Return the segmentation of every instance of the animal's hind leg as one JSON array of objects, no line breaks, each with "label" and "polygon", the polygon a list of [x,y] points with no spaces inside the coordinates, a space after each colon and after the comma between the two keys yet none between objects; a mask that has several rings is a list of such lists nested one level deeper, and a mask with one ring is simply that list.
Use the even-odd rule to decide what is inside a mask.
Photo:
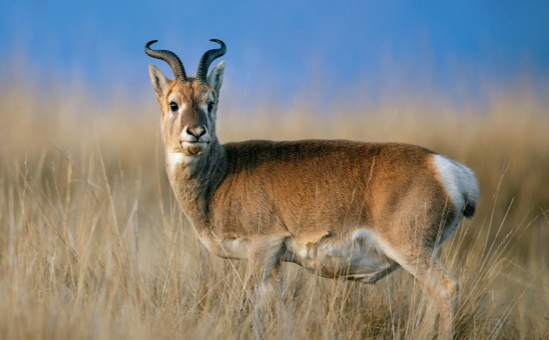
[{"label": "animal's hind leg", "polygon": [[415,277],[427,298],[435,297],[438,302],[438,340],[452,339],[454,328],[454,322],[457,310],[458,304],[459,285],[456,279],[451,276],[442,266],[431,249],[422,247],[412,252],[413,247],[407,246],[394,247],[388,246],[388,255],[396,261],[407,271]]},{"label": "animal's hind leg", "polygon": [[378,281],[382,279],[400,267],[400,266],[397,262],[393,262],[389,267],[383,270],[378,271],[373,274],[364,276],[365,277],[360,280],[361,283],[370,284],[376,284],[377,282]]}]

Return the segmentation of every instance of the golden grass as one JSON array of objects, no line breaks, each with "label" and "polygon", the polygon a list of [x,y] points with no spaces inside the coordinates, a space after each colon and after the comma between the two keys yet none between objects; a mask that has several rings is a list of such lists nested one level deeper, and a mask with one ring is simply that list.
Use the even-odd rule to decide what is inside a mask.
[{"label": "golden grass", "polygon": [[[175,201],[165,177],[158,113],[152,90],[142,96],[124,96],[108,105],[96,105],[82,88],[65,93],[55,87],[38,92],[20,85],[0,91],[0,330],[0,339],[252,339],[258,337],[252,318],[241,313],[244,290],[242,282],[245,271],[244,263],[219,259],[209,254],[200,244]],[[549,104],[523,93],[492,98],[487,104],[460,110],[451,104],[429,104],[401,96],[393,101],[383,101],[376,108],[357,110],[335,109],[331,115],[315,116],[307,103],[297,103],[285,113],[272,108],[259,110],[254,114],[240,114],[236,105],[221,106],[218,136],[223,142],[256,138],[271,139],[338,138],[371,141],[401,141],[423,145],[470,166],[477,174],[482,190],[476,217],[462,223],[457,234],[444,245],[440,259],[461,283],[460,307],[456,327],[459,339],[540,339],[549,337]],[[428,338],[429,315],[414,280],[402,269],[372,286],[315,277],[293,264],[284,265],[285,290],[278,285],[266,298],[263,319],[267,339],[396,339]]]}]

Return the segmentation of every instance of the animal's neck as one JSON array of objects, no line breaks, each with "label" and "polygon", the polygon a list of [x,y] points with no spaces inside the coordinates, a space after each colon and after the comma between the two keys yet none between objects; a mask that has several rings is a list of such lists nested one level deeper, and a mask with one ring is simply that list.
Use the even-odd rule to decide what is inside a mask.
[{"label": "animal's neck", "polygon": [[176,196],[183,210],[195,227],[202,228],[209,226],[209,210],[211,198],[215,190],[224,178],[227,170],[227,161],[225,153],[222,147],[216,139],[210,146],[207,153],[194,160],[187,162],[176,163],[173,158],[177,158],[178,156],[165,155],[169,157],[167,163],[167,170],[171,185]]}]

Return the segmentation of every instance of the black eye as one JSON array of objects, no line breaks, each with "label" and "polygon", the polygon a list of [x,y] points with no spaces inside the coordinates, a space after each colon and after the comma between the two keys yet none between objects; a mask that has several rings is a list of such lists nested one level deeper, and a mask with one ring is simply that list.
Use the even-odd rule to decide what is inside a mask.
[{"label": "black eye", "polygon": [[214,103],[212,102],[211,101],[208,105],[208,111],[211,112],[212,112],[212,111],[214,107]]},{"label": "black eye", "polygon": [[170,104],[170,108],[172,112],[177,112],[179,107],[178,106],[175,102],[171,102]]}]

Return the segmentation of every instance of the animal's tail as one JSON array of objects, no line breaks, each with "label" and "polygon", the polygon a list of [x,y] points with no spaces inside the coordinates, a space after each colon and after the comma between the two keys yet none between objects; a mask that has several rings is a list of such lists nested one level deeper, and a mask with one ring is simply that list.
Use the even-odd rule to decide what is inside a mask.
[{"label": "animal's tail", "polygon": [[463,216],[467,218],[471,218],[474,216],[476,209],[476,202],[467,200],[463,211]]},{"label": "animal's tail", "polygon": [[476,204],[479,198],[480,193],[478,183],[473,172],[468,168],[460,164],[461,167],[464,174],[462,184],[462,193],[464,200],[463,212],[463,216],[467,218],[471,218],[475,213],[476,208]]},{"label": "animal's tail", "polygon": [[450,196],[457,212],[462,213],[465,218],[470,218],[474,215],[477,201],[478,201],[480,194],[478,182],[473,171],[467,167],[459,163],[440,155],[435,155],[435,164],[437,165],[442,181],[446,190]]}]

